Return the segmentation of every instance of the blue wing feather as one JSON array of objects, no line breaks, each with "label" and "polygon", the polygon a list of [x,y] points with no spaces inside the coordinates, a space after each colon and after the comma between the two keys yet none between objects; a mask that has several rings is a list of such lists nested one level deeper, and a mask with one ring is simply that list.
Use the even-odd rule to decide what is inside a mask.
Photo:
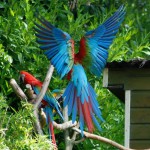
[{"label": "blue wing feather", "polygon": [[114,14],[101,25],[99,27],[94,30],[88,31],[85,35],[86,44],[88,48],[87,52],[90,54],[91,58],[90,64],[88,67],[89,70],[94,74],[98,76],[100,76],[102,71],[105,66],[108,56],[108,51],[107,51],[112,43],[114,38],[116,37],[116,33],[117,33],[120,26],[124,18],[125,13],[124,8],[122,5]]},{"label": "blue wing feather", "polygon": [[64,107],[68,104],[70,96],[69,96],[73,88],[73,82],[70,82],[67,87],[63,95],[64,99],[65,98],[64,102],[63,106],[64,104]]},{"label": "blue wing feather", "polygon": [[102,132],[102,129],[99,123],[95,117],[93,113],[92,115],[92,119],[94,123],[100,132],[101,130]]},{"label": "blue wing feather", "polygon": [[[74,61],[74,45],[73,41],[68,33],[64,32],[61,30],[55,27],[50,23],[43,18],[38,20],[43,24],[41,25],[35,23],[36,26],[35,31],[37,32],[36,35],[38,37],[37,41],[41,46],[39,47],[43,50],[48,50],[43,54],[45,54],[54,66],[61,77],[61,78],[68,73],[71,69],[73,65]],[[59,59],[62,58],[64,59]]]},{"label": "blue wing feather", "polygon": [[72,111],[73,104],[74,100],[73,102],[74,98],[74,91],[76,90],[72,89],[70,96],[70,98],[68,104],[68,113],[69,117]]},{"label": "blue wing feather", "polygon": [[78,109],[77,106],[77,97],[75,97],[75,98],[72,110],[72,122],[74,123],[76,121],[77,109]]}]

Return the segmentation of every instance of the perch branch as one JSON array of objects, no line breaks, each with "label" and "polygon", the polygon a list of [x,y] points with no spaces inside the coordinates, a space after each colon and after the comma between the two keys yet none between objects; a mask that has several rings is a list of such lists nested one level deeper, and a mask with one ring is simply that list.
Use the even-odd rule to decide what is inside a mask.
[{"label": "perch branch", "polygon": [[[132,150],[134,149],[127,148],[117,143],[116,142],[109,139],[105,138],[104,137],[93,134],[83,131],[85,137],[91,139],[98,140],[111,145],[121,150]],[[77,128],[73,127],[72,129],[77,132],[81,133],[81,130]]]},{"label": "perch branch", "polygon": [[36,99],[36,101],[34,105],[34,114],[36,118],[36,128],[39,134],[43,134],[43,131],[42,131],[38,115],[38,107],[44,96],[48,87],[49,83],[53,73],[54,69],[53,65],[50,65],[46,76],[41,90]]},{"label": "perch branch", "polygon": [[26,93],[26,94],[29,100],[28,101],[29,103],[34,104],[35,104],[35,100],[37,96],[38,95],[34,94],[34,90],[33,92],[32,88],[30,84],[26,84],[26,90],[27,88]]},{"label": "perch branch", "polygon": [[[65,150],[72,150],[73,146],[73,144],[70,138],[69,134],[69,130],[67,128],[64,132],[65,144],[66,146]],[[66,106],[63,110],[64,122],[68,122],[69,118],[68,117],[68,107]]]},{"label": "perch branch", "polygon": [[43,133],[39,119],[38,110],[39,109],[34,109],[34,111],[33,112],[36,119],[35,120],[35,126],[38,133],[38,134],[43,135]]},{"label": "perch branch", "polygon": [[54,69],[53,65],[50,65],[45,79],[41,90],[36,99],[36,101],[34,105],[34,114],[36,118],[36,128],[39,134],[43,134],[43,131],[42,131],[38,115],[38,107],[44,96],[48,87],[49,83],[53,73]]},{"label": "perch branch", "polygon": [[[71,141],[75,141],[77,134],[80,134],[78,132],[74,131],[73,135],[71,139],[73,140]],[[77,128],[79,128],[79,121],[76,127]]]},{"label": "perch branch", "polygon": [[53,122],[53,126],[58,129],[61,130],[65,130],[69,128],[71,128],[77,125],[77,122],[73,123],[72,122],[72,121],[65,122],[61,124],[57,124],[54,120]]},{"label": "perch branch", "polygon": [[81,139],[73,142],[74,144],[78,144],[84,141],[86,138],[81,138]]},{"label": "perch branch", "polygon": [[53,73],[54,69],[53,65],[50,65],[45,79],[41,90],[36,99],[36,103],[34,105],[34,109],[37,109],[39,105],[42,100],[42,99],[44,96],[48,87],[50,81]]},{"label": "perch branch", "polygon": [[13,90],[20,99],[27,101],[27,97],[22,90],[18,85],[15,80],[16,79],[11,79],[10,82],[10,84]]}]

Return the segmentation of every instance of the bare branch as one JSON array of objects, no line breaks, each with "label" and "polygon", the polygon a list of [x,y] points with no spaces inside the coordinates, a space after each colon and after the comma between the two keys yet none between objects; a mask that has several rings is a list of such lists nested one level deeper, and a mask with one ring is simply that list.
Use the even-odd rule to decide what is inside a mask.
[{"label": "bare branch", "polygon": [[11,79],[10,82],[10,84],[13,90],[20,99],[27,101],[27,97],[22,90],[18,85],[15,80],[16,79]]},{"label": "bare branch", "polygon": [[46,124],[46,115],[43,110],[43,109],[42,107],[39,111],[39,116],[40,120],[39,118],[40,122],[41,128],[45,128],[44,127]]},{"label": "bare branch", "polygon": [[[105,138],[104,137],[93,134],[83,131],[85,137],[88,138],[101,141],[105,143],[109,144],[121,150],[132,150],[134,149],[127,148],[117,143],[116,142],[109,139]],[[77,128],[73,127],[72,129],[80,133],[81,133],[81,130]]]},{"label": "bare branch", "polygon": [[26,92],[27,96],[28,96],[29,100],[28,102],[32,104],[36,103],[35,102],[35,100],[37,96],[38,95],[34,94],[34,92],[30,84],[26,84],[26,90],[27,88]]},{"label": "bare branch", "polygon": [[[71,139],[73,141],[77,140],[76,139],[77,134],[80,134],[77,132],[75,130]],[[76,128],[79,128],[79,123],[78,121]]]},{"label": "bare branch", "polygon": [[74,124],[73,125],[72,121],[69,121],[61,124],[57,124],[54,120],[53,122],[53,126],[58,129],[61,130],[65,130],[69,128],[73,127],[77,125],[77,124],[76,120]]},{"label": "bare branch", "polygon": [[36,119],[35,120],[35,126],[38,133],[38,134],[43,135],[43,133],[39,119],[38,110],[36,109],[34,109],[34,112],[33,112]]},{"label": "bare branch", "polygon": [[[72,150],[73,146],[72,140],[71,140],[69,135],[69,131],[67,128],[64,132],[65,144],[66,145],[65,150]],[[68,114],[68,107],[66,106],[63,110],[64,122],[68,122],[69,119]]]},{"label": "bare branch", "polygon": [[44,96],[48,87],[50,81],[53,73],[54,69],[53,65],[50,65],[45,79],[41,90],[36,99],[36,102],[34,106],[34,109],[37,109],[39,105],[42,100],[42,99]]},{"label": "bare branch", "polygon": [[75,144],[78,144],[84,141],[86,138],[81,138],[80,140],[72,142]]}]

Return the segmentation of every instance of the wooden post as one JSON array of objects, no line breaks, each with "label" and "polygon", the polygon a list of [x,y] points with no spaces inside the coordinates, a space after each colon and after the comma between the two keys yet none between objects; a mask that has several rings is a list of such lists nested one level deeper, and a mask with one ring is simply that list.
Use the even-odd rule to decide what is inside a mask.
[{"label": "wooden post", "polygon": [[108,87],[108,68],[105,68],[103,74],[103,87]]},{"label": "wooden post", "polygon": [[131,97],[131,91],[130,90],[126,90],[125,93],[125,147],[129,148],[130,146],[129,142],[130,144],[130,111]]}]

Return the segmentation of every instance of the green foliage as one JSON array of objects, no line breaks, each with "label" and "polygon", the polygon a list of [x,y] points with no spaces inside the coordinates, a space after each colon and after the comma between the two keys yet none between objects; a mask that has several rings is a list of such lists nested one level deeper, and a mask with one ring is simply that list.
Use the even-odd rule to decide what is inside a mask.
[{"label": "green foliage", "polygon": [[[28,150],[40,150],[38,149],[44,150],[42,149],[46,150],[53,149],[52,144],[47,138],[46,136],[35,135],[37,134],[35,133],[34,132],[34,126],[33,122],[34,120],[32,104],[22,103],[22,108],[19,109],[19,111],[16,111],[8,106],[6,102],[6,99],[2,96],[4,95],[0,95],[0,118],[1,122],[0,127],[0,149],[3,149],[8,150],[6,149],[17,150],[15,149],[23,150],[27,149]],[[10,114],[10,110],[14,111]]]},{"label": "green foliage", "polygon": [[[98,25],[102,23],[122,4],[126,4],[126,16],[117,36],[110,48],[108,61],[120,61],[124,60],[126,61],[137,58],[149,59],[150,55],[150,35],[149,31],[150,15],[150,2],[145,0],[141,1],[133,0],[132,2],[129,0],[92,0],[88,2],[85,0],[78,1],[77,8],[74,9],[69,6],[68,0],[49,0],[45,1],[39,0],[10,0],[6,1],[4,0],[0,2],[0,29],[0,74],[1,78],[0,83],[0,90],[2,94],[0,96],[0,118],[2,122],[0,125],[0,149],[49,149],[49,141],[46,137],[35,135],[33,128],[33,123],[32,106],[25,104],[20,104],[20,101],[15,97],[9,84],[9,80],[12,78],[18,79],[20,69],[21,70],[25,70],[30,72],[42,81],[46,74],[49,62],[38,47],[35,36],[34,25],[34,21],[38,22],[35,16],[43,16],[56,26],[69,33],[76,42],[75,47],[78,52],[78,44],[80,39],[86,31],[96,28]],[[123,104],[107,90],[102,88],[102,83],[101,79],[96,78],[89,74],[87,75],[90,82],[95,87],[102,112],[106,122],[101,123],[103,130],[102,132],[95,131],[96,134],[104,136],[123,144],[124,138],[124,104]],[[97,141],[87,140],[86,141],[74,147],[74,149],[114,149],[110,146]],[[50,89],[64,89],[68,81],[60,80],[55,71],[50,85]],[[62,133],[57,132],[58,148],[60,149],[64,149],[64,143]]]}]

